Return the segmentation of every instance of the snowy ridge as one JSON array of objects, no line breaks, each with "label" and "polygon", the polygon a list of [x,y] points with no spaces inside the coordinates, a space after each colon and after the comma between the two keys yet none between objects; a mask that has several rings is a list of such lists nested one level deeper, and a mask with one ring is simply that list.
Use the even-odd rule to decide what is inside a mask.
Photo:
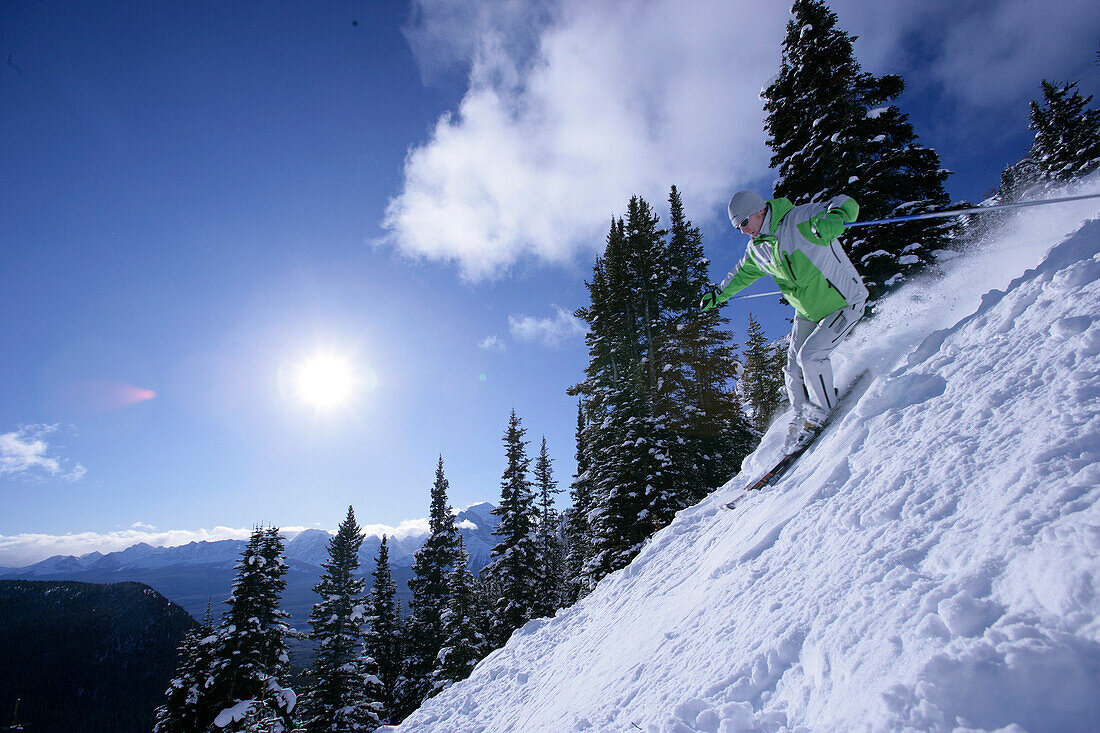
[{"label": "snowy ridge", "polygon": [[430,700],[394,731],[410,732],[609,731],[660,733],[809,730],[1094,730],[1100,715],[1100,367],[1100,228],[1095,205],[1046,207],[1040,216],[1016,218],[1011,232],[956,260],[945,278],[908,286],[889,298],[838,354],[838,381],[844,385],[865,368],[873,373],[867,389],[777,486],[751,498],[734,513],[719,507],[776,457],[786,420],[778,420],[737,477],[656,535],[629,567],[605,579],[589,597],[551,620],[532,621],[477,667],[471,677]]},{"label": "snowy ridge", "polygon": [[[124,550],[108,553],[92,552],[79,556],[57,555],[24,567],[0,568],[0,576],[15,578],[50,577],[92,570],[109,571],[157,569],[176,566],[204,566],[213,565],[234,567],[247,543],[243,540],[220,540],[216,541],[194,541],[184,545],[153,547],[146,543],[138,543]],[[488,563],[496,540],[493,533],[498,520],[491,513],[494,505],[484,502],[456,512],[456,521],[470,556],[470,568],[475,572]],[[328,546],[333,533],[318,529],[307,529],[296,534],[286,544],[286,559],[320,567],[328,558]],[[429,535],[425,519],[425,530],[389,538],[391,564],[411,567],[417,551]],[[366,537],[359,557],[366,574],[372,572],[381,537],[371,534]]]}]

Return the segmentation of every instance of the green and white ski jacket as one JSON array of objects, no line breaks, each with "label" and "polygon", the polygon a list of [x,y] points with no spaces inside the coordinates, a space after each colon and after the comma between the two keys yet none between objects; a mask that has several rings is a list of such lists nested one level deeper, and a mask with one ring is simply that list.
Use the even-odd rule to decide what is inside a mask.
[{"label": "green and white ski jacket", "polygon": [[765,275],[770,275],[786,299],[801,317],[817,322],[841,308],[867,301],[868,291],[856,269],[835,239],[844,231],[844,224],[856,221],[859,205],[848,196],[840,195],[827,202],[794,206],[786,197],[767,201],[768,212],[759,235],[751,240],[739,264],[723,281],[717,303],[723,302]]}]

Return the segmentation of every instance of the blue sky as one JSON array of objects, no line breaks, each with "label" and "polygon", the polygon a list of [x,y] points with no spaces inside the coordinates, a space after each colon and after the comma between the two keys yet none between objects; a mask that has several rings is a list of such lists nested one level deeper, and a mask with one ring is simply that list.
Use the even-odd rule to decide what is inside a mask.
[{"label": "blue sky", "polygon": [[[238,535],[257,523],[332,528],[352,503],[363,523],[390,525],[425,515],[436,459],[443,454],[455,506],[496,499],[504,460],[500,439],[513,406],[536,442],[546,435],[562,488],[572,476],[576,403],[564,393],[580,376],[587,359],[582,333],[568,314],[586,301],[585,281],[608,224],[637,192],[663,212],[669,185],[681,187],[688,214],[703,230],[716,281],[739,258],[742,243],[723,216],[724,202],[739,187],[770,188],[758,90],[776,72],[787,8],[782,3],[644,1],[595,4],[566,0],[485,4],[418,0],[412,2],[132,3],[10,2],[0,8],[0,164],[0,354],[0,566],[55,554]],[[901,4],[840,0],[833,4],[867,71],[905,75],[910,87],[899,104],[954,175],[947,184],[954,198],[978,199],[1027,148],[1026,107],[1042,79],[1082,80],[1085,93],[1095,93],[1100,10],[1078,0]],[[360,386],[344,408],[321,412],[292,395],[294,370],[318,351],[337,353],[354,367]],[[786,330],[785,309],[764,299],[728,311],[740,336],[751,306],[774,337]]]}]

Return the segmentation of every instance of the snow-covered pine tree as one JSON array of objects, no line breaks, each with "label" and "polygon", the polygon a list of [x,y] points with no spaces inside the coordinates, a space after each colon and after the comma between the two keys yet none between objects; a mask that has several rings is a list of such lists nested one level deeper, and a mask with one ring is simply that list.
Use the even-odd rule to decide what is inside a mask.
[{"label": "snow-covered pine tree", "polygon": [[[995,203],[1011,203],[1087,174],[1100,167],[1100,111],[1086,109],[1093,96],[1083,97],[1076,91],[1077,83],[1057,85],[1046,80],[1042,82],[1043,101],[1030,101],[1029,127],[1035,134],[1030,150],[1021,160],[1005,168],[1001,175],[1000,184],[991,200]],[[987,213],[978,217],[974,225],[978,230],[986,229],[1014,216],[1025,215],[1017,211]]]},{"label": "snow-covered pine tree", "polygon": [[475,627],[482,638],[486,640],[487,646],[486,654],[494,649],[498,648],[501,643],[497,639],[500,635],[497,630],[496,609],[498,599],[502,597],[501,583],[490,565],[480,571],[473,581],[473,614],[475,621]]},{"label": "snow-covered pine tree", "polygon": [[539,558],[536,596],[537,602],[533,612],[535,617],[550,617],[564,604],[564,549],[562,539],[562,520],[554,505],[554,494],[561,493],[553,476],[552,460],[548,452],[546,438],[543,436],[533,470],[534,484],[538,497],[538,525],[536,537]]},{"label": "snow-covered pine tree", "polygon": [[746,343],[743,355],[744,361],[744,370],[741,380],[741,386],[747,401],[752,407],[752,422],[754,429],[761,433],[765,432],[776,412],[780,403],[784,382],[780,360],[777,356],[777,348],[769,343],[760,324],[750,311],[748,318]]},{"label": "snow-covered pine tree", "polygon": [[500,595],[496,600],[494,613],[496,621],[492,642],[497,646],[502,646],[513,632],[533,617],[538,603],[538,548],[536,538],[537,508],[528,473],[531,460],[527,455],[526,430],[513,408],[503,439],[506,455],[506,467],[502,475],[500,505],[492,511],[501,519],[493,534],[501,539],[491,552],[492,561],[488,569],[499,581]]},{"label": "snow-covered pine tree", "polygon": [[384,534],[376,558],[375,569],[372,574],[373,582],[365,624],[364,640],[366,655],[372,659],[380,682],[379,717],[385,724],[398,722],[391,714],[397,707],[397,682],[401,672],[403,658],[401,638],[401,624],[399,603],[396,599],[396,587],[389,562],[388,539]]},{"label": "snow-covered pine tree", "polygon": [[728,327],[729,320],[719,308],[701,312],[698,307],[699,298],[709,285],[709,262],[704,253],[701,231],[686,217],[679,191],[673,186],[669,195],[670,223],[667,253],[670,276],[663,317],[662,385],[659,391],[659,410],[674,439],[670,444],[674,462],[685,473],[682,503],[686,506],[698,502],[710,490],[725,483],[736,473],[744,458],[756,445],[733,385],[737,371],[737,346]]},{"label": "snow-covered pine tree", "polygon": [[344,733],[350,731],[370,731],[382,725],[378,713],[382,691],[376,674],[375,663],[365,652],[363,634],[366,606],[364,597],[365,581],[358,573],[360,563],[358,553],[363,541],[362,531],[355,519],[353,508],[349,506],[348,512],[329,544],[329,559],[322,564],[323,572],[313,590],[321,597],[310,612],[311,638],[316,643],[316,654],[312,665],[306,673],[307,687],[299,702],[299,729],[304,733]]},{"label": "snow-covered pine tree", "polygon": [[447,577],[457,561],[459,538],[447,496],[449,485],[444,473],[443,460],[440,456],[432,489],[429,522],[430,534],[416,554],[413,566],[414,575],[408,583],[412,596],[409,615],[404,626],[405,657],[399,701],[398,717],[402,719],[419,706],[430,692],[430,678],[438,654],[443,644],[442,617],[448,601]]},{"label": "snow-covered pine tree", "polygon": [[655,518],[655,508],[667,506],[656,490],[668,460],[667,454],[656,451],[650,441],[655,429],[649,403],[639,387],[641,374],[633,378],[605,389],[606,414],[601,421],[587,425],[585,438],[592,449],[592,477],[594,485],[595,507],[590,513],[592,553],[582,571],[586,583],[592,587],[606,575],[628,565],[647,539],[661,526]]},{"label": "snow-covered pine tree", "polygon": [[176,672],[165,693],[165,701],[155,712],[153,733],[203,733],[205,729],[203,721],[212,719],[217,710],[212,713],[207,710],[205,690],[213,659],[213,646],[215,641],[213,625],[208,611],[203,623],[185,634],[178,649],[178,659]]},{"label": "snow-covered pine tree", "polygon": [[591,528],[588,521],[588,515],[592,507],[592,486],[588,450],[584,441],[584,433],[586,424],[583,401],[578,404],[577,428],[575,433],[577,470],[571,485],[571,504],[563,516],[565,547],[563,600],[565,605],[571,605],[592,590],[585,585],[582,569],[591,554]]},{"label": "snow-covered pine tree", "polygon": [[[777,79],[761,93],[768,115],[765,126],[773,153],[771,165],[781,173],[773,192],[798,204],[825,200],[842,193],[852,196],[860,205],[860,218],[864,220],[922,212],[944,207],[950,200],[942,185],[949,173],[941,168],[938,153],[917,144],[912,126],[892,101],[904,90],[904,80],[895,74],[879,77],[863,72],[853,53],[853,37],[837,27],[837,17],[822,0],[795,0],[783,45],[782,65]],[[933,261],[935,252],[950,244],[951,224],[936,218],[886,227],[869,227],[852,230],[841,240],[875,297]]]},{"label": "snow-covered pine tree", "polygon": [[287,566],[283,556],[283,541],[275,527],[255,529],[237,566],[237,575],[213,645],[214,660],[207,692],[209,701],[208,710],[217,711],[214,718],[201,721],[208,727],[212,724],[229,733],[256,730],[256,726],[266,726],[265,730],[290,731],[296,699],[294,691],[283,687],[281,681],[289,671],[286,637],[289,631],[286,620],[290,615],[279,608],[281,595],[286,585]]},{"label": "snow-covered pine tree", "polygon": [[678,403],[674,389],[675,380],[669,378],[670,372],[675,372],[675,365],[664,361],[680,351],[675,344],[679,331],[669,327],[667,318],[671,279],[671,260],[665,238],[668,232],[659,227],[659,218],[644,199],[634,195],[628,205],[622,263],[611,260],[612,272],[621,275],[611,284],[623,289],[616,300],[628,303],[633,308],[635,321],[633,331],[637,335],[642,367],[641,393],[647,401],[647,420],[638,426],[639,434],[654,459],[654,468],[644,488],[649,498],[649,524],[651,532],[667,525],[678,510],[692,503],[688,495],[694,488],[688,467],[674,460],[674,446],[678,445],[674,425],[683,413],[683,405]]},{"label": "snow-covered pine tree", "polygon": [[488,643],[478,627],[476,605],[474,595],[474,579],[468,568],[469,559],[460,536],[458,560],[448,577],[449,599],[442,619],[445,641],[436,659],[436,666],[433,671],[431,695],[436,694],[456,682],[467,678],[478,661],[490,651]]},{"label": "snow-covered pine tree", "polygon": [[[634,196],[629,204],[627,220],[613,220],[604,255],[597,258],[589,288],[590,304],[576,313],[590,325],[586,339],[591,357],[583,381],[568,391],[585,399],[585,422],[579,443],[586,453],[587,469],[582,475],[586,509],[575,505],[570,513],[588,525],[589,539],[578,544],[577,525],[570,529],[573,561],[583,556],[585,569],[574,577],[574,594],[583,593],[607,573],[626,564],[647,537],[670,521],[678,510],[696,501],[708,487],[701,478],[727,472],[722,460],[732,460],[720,449],[725,437],[692,445],[687,436],[732,426],[715,402],[708,414],[688,411],[688,398],[704,402],[716,392],[701,398],[692,379],[705,370],[699,344],[715,345],[680,327],[695,314],[698,295],[687,296],[693,278],[699,277],[693,227],[681,216],[675,250],[663,242],[666,232],[658,228],[656,218],[646,201]],[[718,376],[719,366],[704,387],[721,384],[728,397],[730,387]],[[700,332],[712,336],[707,323]]]},{"label": "snow-covered pine tree", "polygon": [[1078,82],[1058,85],[1043,79],[1042,86],[1043,102],[1035,101],[1030,102],[1030,129],[1035,130],[1035,138],[1028,158],[1034,161],[1043,178],[1048,181],[1063,183],[1088,174],[1100,167],[1100,110],[1086,108],[1093,96],[1083,97],[1077,90]]}]

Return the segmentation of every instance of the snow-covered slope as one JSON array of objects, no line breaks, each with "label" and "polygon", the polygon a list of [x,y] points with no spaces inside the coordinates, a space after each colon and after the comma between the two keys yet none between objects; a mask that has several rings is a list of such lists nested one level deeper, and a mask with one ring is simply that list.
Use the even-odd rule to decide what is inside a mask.
[{"label": "snow-covered slope", "polygon": [[477,667],[471,677],[429,701],[395,730],[411,732],[607,731],[686,732],[1004,729],[1038,731],[1100,730],[1100,268],[1100,225],[1093,205],[1034,208],[994,241],[956,260],[946,278],[913,284],[888,299],[837,355],[842,385],[867,368],[872,376],[864,391],[777,486],[750,498],[734,513],[719,507],[776,456],[783,426],[777,422],[739,476],[657,534],[629,567],[605,579],[589,597],[551,620],[532,621]]}]

